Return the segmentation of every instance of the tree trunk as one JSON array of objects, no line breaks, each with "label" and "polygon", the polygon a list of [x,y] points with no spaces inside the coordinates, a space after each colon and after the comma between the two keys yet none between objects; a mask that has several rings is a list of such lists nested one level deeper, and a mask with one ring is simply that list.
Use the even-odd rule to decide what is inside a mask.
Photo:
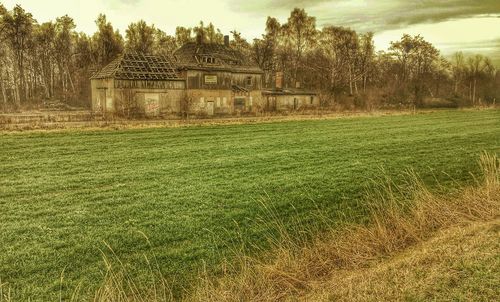
[{"label": "tree trunk", "polygon": [[41,79],[42,79],[41,83],[44,89],[44,94],[46,98],[50,98],[50,79],[46,73],[46,71],[43,64],[42,59],[40,59],[40,71]]},{"label": "tree trunk", "polygon": [[476,78],[474,78],[473,85],[472,100],[474,106],[476,102]]},{"label": "tree trunk", "polygon": [[350,94],[352,97],[353,93],[352,78],[351,66],[349,64],[349,82]]},{"label": "tree trunk", "polygon": [[7,96],[4,82],[3,75],[2,73],[2,77],[0,85],[1,85],[2,95],[3,111],[6,112],[7,110]]},{"label": "tree trunk", "polygon": [[469,101],[473,102],[472,95],[472,81],[469,81]]},{"label": "tree trunk", "polygon": [[[20,82],[19,71],[15,69],[14,69],[13,73],[14,89],[14,103],[16,108],[14,109],[19,110],[20,108],[20,93],[19,80]],[[19,65],[15,64],[13,65],[19,67],[17,66]]]},{"label": "tree trunk", "polygon": [[68,67],[66,68],[69,82],[72,90],[71,91],[74,95],[75,91],[75,87],[72,79],[71,74]]},{"label": "tree trunk", "polygon": [[54,95],[54,80],[55,82],[54,75],[54,69],[52,65],[50,68],[50,97],[52,98]]},{"label": "tree trunk", "polygon": [[19,110],[21,106],[20,101],[20,90],[19,86],[16,81],[15,86],[15,95],[14,99],[15,99],[16,110]]}]

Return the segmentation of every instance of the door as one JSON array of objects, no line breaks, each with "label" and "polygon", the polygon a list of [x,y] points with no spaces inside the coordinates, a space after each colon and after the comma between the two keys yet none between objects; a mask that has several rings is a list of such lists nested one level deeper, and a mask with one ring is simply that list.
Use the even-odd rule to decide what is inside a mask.
[{"label": "door", "polygon": [[95,107],[95,111],[98,113],[103,113],[105,109],[106,95],[106,89],[100,89],[98,90],[97,101]]},{"label": "door", "polygon": [[214,114],[214,102],[212,101],[208,101],[207,104],[207,113],[209,116],[213,116]]},{"label": "door", "polygon": [[299,106],[299,100],[296,98],[294,98],[294,102],[293,107],[294,110],[297,110]]}]

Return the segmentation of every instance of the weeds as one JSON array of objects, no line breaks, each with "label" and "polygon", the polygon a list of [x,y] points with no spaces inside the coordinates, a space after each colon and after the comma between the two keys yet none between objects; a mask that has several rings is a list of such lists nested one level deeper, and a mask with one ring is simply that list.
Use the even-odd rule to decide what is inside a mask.
[{"label": "weeds", "polygon": [[321,233],[311,241],[296,240],[280,227],[280,241],[272,240],[275,244],[270,253],[260,258],[250,258],[240,254],[233,270],[238,272],[217,278],[204,277],[202,284],[188,300],[201,301],[277,301],[299,296],[308,292],[315,283],[326,280],[340,270],[353,270],[366,267],[378,259],[390,256],[405,249],[430,238],[438,230],[475,221],[486,221],[494,219],[500,214],[499,160],[496,156],[484,153],[481,157],[482,178],[475,187],[466,188],[457,194],[450,196],[432,194],[412,171],[408,173],[406,186],[397,186],[389,180],[375,189],[365,198],[369,205],[370,221],[365,225],[356,225]]},{"label": "weeds", "polygon": [[[453,195],[439,195],[430,192],[414,172],[408,171],[405,184],[397,185],[388,178],[382,178],[375,182],[364,199],[370,219],[366,224],[354,224],[343,227],[326,227],[334,222],[319,213],[315,214],[316,222],[311,225],[297,220],[292,231],[287,227],[271,204],[261,201],[261,205],[266,214],[260,223],[271,224],[274,231],[267,238],[271,251],[260,253],[260,257],[249,257],[243,248],[234,250],[235,256],[233,261],[224,263],[223,276],[215,276],[205,271],[201,272],[197,284],[181,298],[186,301],[285,301],[298,298],[310,293],[318,282],[324,282],[340,272],[367,268],[374,263],[430,239],[436,232],[455,226],[466,225],[475,221],[491,221],[500,215],[499,159],[495,155],[483,153],[480,160],[482,174],[475,186],[465,188]],[[125,267],[108,245],[118,266],[118,271],[103,252],[103,257],[107,270],[103,283],[95,295],[94,301],[176,301],[166,280],[161,274],[158,265],[152,266],[150,260],[145,256],[151,276],[150,283],[138,284],[127,275]]]}]

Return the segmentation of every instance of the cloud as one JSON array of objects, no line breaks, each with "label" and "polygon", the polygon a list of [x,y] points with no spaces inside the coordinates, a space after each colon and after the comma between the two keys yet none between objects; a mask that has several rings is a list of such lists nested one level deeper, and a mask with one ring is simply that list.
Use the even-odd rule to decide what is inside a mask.
[{"label": "cloud", "polygon": [[129,6],[140,5],[142,0],[109,0],[105,2],[110,8],[118,8],[124,6]]},{"label": "cloud", "polygon": [[467,56],[477,54],[482,54],[488,56],[497,67],[500,68],[500,38],[496,39],[473,42],[461,42],[442,44],[441,48],[446,55],[459,51],[461,51]]},{"label": "cloud", "polygon": [[229,0],[229,6],[233,11],[246,13],[252,15],[258,15],[265,14],[278,17],[284,21],[294,7],[303,7],[311,15],[316,17],[319,26],[330,25],[337,25],[351,27],[360,31],[378,31],[397,28],[420,23],[435,23],[457,18],[462,18],[485,14],[500,14],[500,0],[483,0],[479,1],[463,0],[424,0],[418,1],[384,0],[373,1],[365,0],[298,0],[280,0],[276,1],[266,0],[258,0],[243,2],[236,0]]},{"label": "cloud", "polygon": [[449,56],[455,52],[461,51],[468,55],[480,53],[488,56],[500,67],[500,15],[488,16],[484,15],[446,20],[434,23],[421,23],[399,28],[381,31],[376,33],[374,38],[375,44],[380,51],[388,48],[391,41],[399,40],[401,36],[405,33],[412,35],[421,35],[440,50],[443,55]]},{"label": "cloud", "polygon": [[395,16],[388,18],[387,25],[409,25],[421,23],[433,23],[453,19],[469,17],[476,15],[491,14],[500,14],[500,2],[497,0],[485,0],[481,1],[459,0],[431,1],[427,0],[409,4],[401,7]]},{"label": "cloud", "polygon": [[322,3],[329,2],[333,2],[330,0],[265,0],[261,0],[247,1],[243,2],[239,0],[229,0],[229,6],[233,11],[242,12],[259,13],[263,13],[271,11],[282,13],[283,12],[288,12],[292,9],[296,7],[312,7]]}]

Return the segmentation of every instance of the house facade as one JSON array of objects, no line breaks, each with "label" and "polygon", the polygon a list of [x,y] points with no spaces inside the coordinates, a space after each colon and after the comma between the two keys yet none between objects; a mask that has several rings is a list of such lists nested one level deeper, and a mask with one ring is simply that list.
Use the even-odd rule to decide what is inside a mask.
[{"label": "house facade", "polygon": [[229,37],[225,35],[223,44],[205,43],[199,39],[185,44],[174,52],[173,56],[159,56],[123,53],[91,78],[92,100],[92,110],[97,114],[108,115],[157,117],[194,115],[199,116],[217,116],[247,114],[270,111],[296,110],[319,104],[315,93],[296,90],[271,89],[265,90],[262,86],[263,71],[248,58],[229,46]]},{"label": "house facade", "polygon": [[184,45],[174,53],[181,76],[186,79],[186,96],[189,103],[189,111],[199,114],[214,115],[236,114],[253,112],[262,102],[262,71],[256,64],[251,62],[239,52],[229,47],[229,40],[226,35],[224,44],[192,42]]},{"label": "house facade", "polygon": [[91,78],[92,111],[99,114],[108,115],[120,115],[128,117],[137,115],[152,116],[157,116],[171,114],[177,114],[181,109],[181,104],[185,96],[185,80],[179,77],[178,72],[172,59],[165,56],[157,56],[138,54],[122,54]]}]

